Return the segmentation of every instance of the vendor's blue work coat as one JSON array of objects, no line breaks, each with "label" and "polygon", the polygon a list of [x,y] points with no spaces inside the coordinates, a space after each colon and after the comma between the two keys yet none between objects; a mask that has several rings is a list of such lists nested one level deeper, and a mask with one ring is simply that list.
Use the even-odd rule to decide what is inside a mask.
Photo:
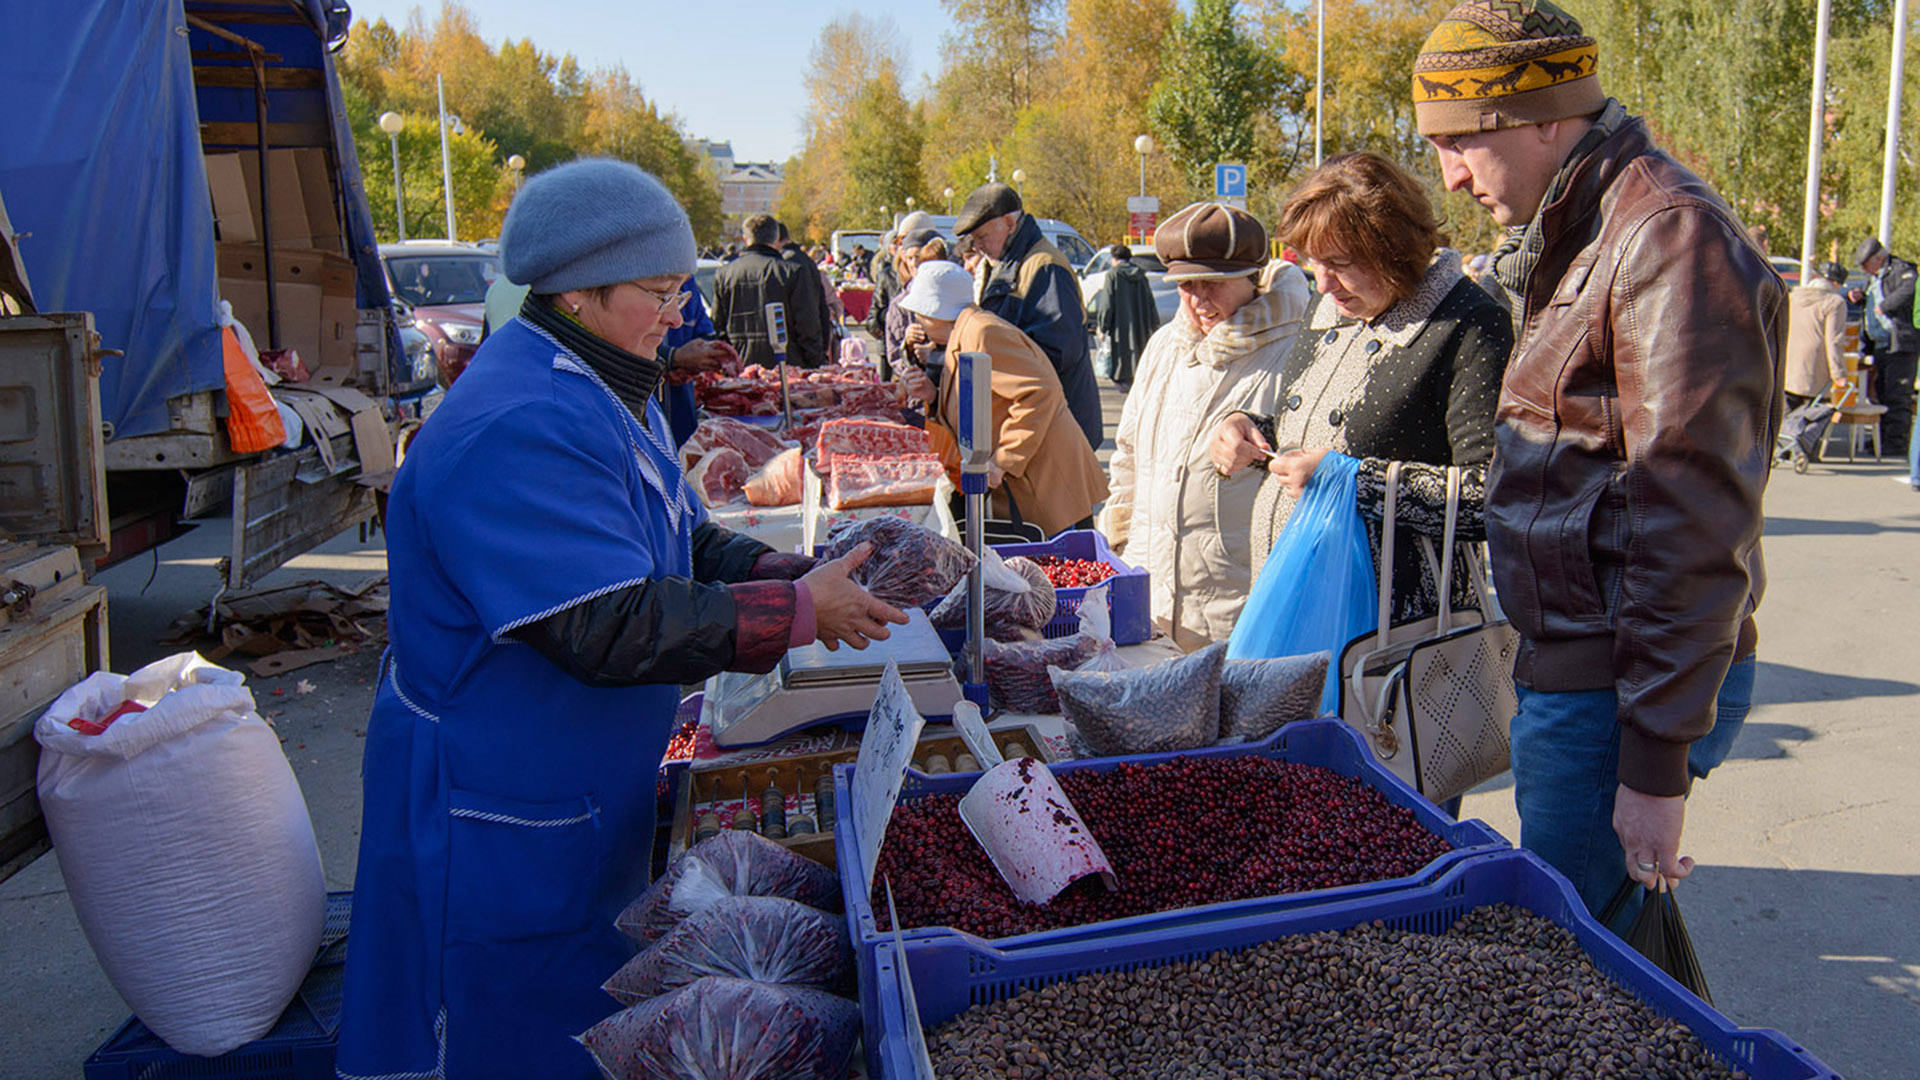
[{"label": "vendor's blue work coat", "polygon": [[364,766],[365,799],[338,1058],[341,1077],[592,1078],[600,1073],[573,1037],[618,1008],[599,986],[634,953],[612,921],[645,887],[653,836],[655,781],[676,706],[675,686],[589,689],[508,635],[510,631],[601,594],[657,577],[690,575],[690,533],[703,512],[683,481],[657,406],[644,427],[587,367],[522,318],[494,334],[409,447],[388,507],[391,647],[369,721]]}]

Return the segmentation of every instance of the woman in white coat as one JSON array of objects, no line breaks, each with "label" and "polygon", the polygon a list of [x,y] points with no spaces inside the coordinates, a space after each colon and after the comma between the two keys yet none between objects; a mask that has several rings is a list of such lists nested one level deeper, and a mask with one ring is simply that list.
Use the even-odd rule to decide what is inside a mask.
[{"label": "woman in white coat", "polygon": [[1239,410],[1261,414],[1278,407],[1282,368],[1310,301],[1310,288],[1301,269],[1286,261],[1267,262],[1267,233],[1257,219],[1242,210],[1217,203],[1195,203],[1169,218],[1156,232],[1155,249],[1182,296],[1179,315],[1156,332],[1146,347],[1122,414],[1110,468],[1111,492],[1100,524],[1117,553],[1151,572],[1153,624],[1186,651],[1228,638],[1252,584],[1251,531],[1259,480],[1245,473],[1229,479],[1217,473],[1208,456],[1210,436],[1220,420]]}]

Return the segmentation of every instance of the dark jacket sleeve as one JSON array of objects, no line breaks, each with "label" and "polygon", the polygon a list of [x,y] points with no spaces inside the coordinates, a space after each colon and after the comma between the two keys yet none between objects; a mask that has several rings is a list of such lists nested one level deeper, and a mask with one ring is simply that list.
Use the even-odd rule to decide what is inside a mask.
[{"label": "dark jacket sleeve", "polygon": [[[1494,423],[1502,379],[1512,346],[1511,324],[1504,311],[1489,303],[1480,305],[1461,321],[1445,352],[1434,360],[1444,374],[1446,395],[1445,417],[1449,459],[1444,462],[1402,462],[1396,519],[1401,526],[1440,541],[1444,536],[1448,465],[1463,466],[1458,540],[1476,542],[1485,538],[1485,479],[1494,446]],[[1363,457],[1356,479],[1357,503],[1362,516],[1374,521],[1384,520],[1385,482],[1390,460]]]},{"label": "dark jacket sleeve", "polygon": [[691,539],[693,575],[696,581],[725,583],[746,581],[753,577],[752,570],[756,561],[775,549],[751,537],[730,530],[707,520],[694,528]]},{"label": "dark jacket sleeve", "polygon": [[1913,264],[1899,259],[1891,259],[1883,275],[1883,295],[1880,306],[1892,326],[1892,346],[1890,351],[1904,353],[1920,350],[1920,329],[1913,326],[1913,305],[1916,293],[1916,281],[1920,278]]},{"label": "dark jacket sleeve", "polygon": [[1612,286],[1613,359],[1624,446],[1625,512],[1637,527],[1626,557],[1612,653],[1620,729],[1619,781],[1645,794],[1670,797],[1688,791],[1688,747],[1714,727],[1718,692],[1732,662],[1758,586],[1748,570],[1763,529],[1762,501],[1781,404],[1776,376],[1785,323],[1784,293],[1766,265],[1727,219],[1710,208],[1685,203],[1656,210],[1622,237],[1625,256]]},{"label": "dark jacket sleeve", "polygon": [[708,585],[677,577],[645,582],[596,597],[509,632],[576,680],[593,687],[697,683],[722,671],[763,672],[772,670],[787,650],[795,611],[795,586],[786,582],[757,582],[729,585]]},{"label": "dark jacket sleeve", "polygon": [[1021,304],[1018,317],[1010,319],[1047,354],[1058,372],[1070,371],[1086,360],[1088,348],[1086,318],[1076,279],[1066,267],[1050,264],[1038,269]]}]

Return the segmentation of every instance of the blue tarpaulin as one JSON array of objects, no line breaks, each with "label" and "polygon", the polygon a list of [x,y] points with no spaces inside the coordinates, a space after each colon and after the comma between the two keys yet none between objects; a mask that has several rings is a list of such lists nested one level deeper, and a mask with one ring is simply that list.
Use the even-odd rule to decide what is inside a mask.
[{"label": "blue tarpaulin", "polygon": [[[103,416],[116,438],[165,432],[169,427],[168,398],[223,387],[214,224],[199,125],[203,122],[254,123],[253,90],[194,86],[193,59],[235,47],[200,28],[190,28],[182,0],[65,0],[57,4],[10,4],[6,18],[7,59],[0,72],[0,184],[40,311],[92,311],[104,347],[125,353],[104,361],[100,384]],[[379,307],[388,301],[339,87],[325,44],[346,26],[344,4],[307,0],[305,18],[237,26],[275,55],[269,66],[317,68],[324,73],[323,88],[270,90],[269,123],[317,122],[339,168],[348,250],[357,267],[359,307]],[[209,6],[204,16],[215,23],[232,5]],[[292,14],[284,4],[267,4],[262,10]]]}]

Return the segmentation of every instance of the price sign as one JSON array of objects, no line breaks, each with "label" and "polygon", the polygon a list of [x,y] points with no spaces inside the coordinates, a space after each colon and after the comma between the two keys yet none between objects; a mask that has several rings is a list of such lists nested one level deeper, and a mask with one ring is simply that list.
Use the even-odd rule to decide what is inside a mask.
[{"label": "price sign", "polygon": [[873,880],[887,825],[905,777],[905,771],[925,722],[912,702],[894,661],[889,659],[864,732],[851,783],[851,793],[861,859],[867,882]]}]

